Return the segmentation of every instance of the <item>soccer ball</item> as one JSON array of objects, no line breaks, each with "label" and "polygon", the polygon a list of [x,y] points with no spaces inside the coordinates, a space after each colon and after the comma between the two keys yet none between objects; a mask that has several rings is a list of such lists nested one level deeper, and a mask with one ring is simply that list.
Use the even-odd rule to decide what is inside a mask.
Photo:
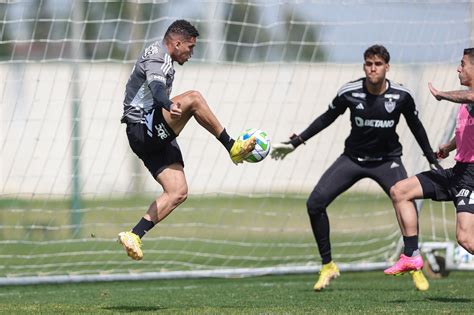
[{"label": "soccer ball", "polygon": [[251,128],[246,130],[241,134],[239,138],[243,140],[247,140],[249,138],[253,136],[256,138],[256,144],[254,150],[247,155],[244,160],[251,163],[261,162],[268,154],[270,150],[271,144],[270,139],[265,131],[259,129]]}]

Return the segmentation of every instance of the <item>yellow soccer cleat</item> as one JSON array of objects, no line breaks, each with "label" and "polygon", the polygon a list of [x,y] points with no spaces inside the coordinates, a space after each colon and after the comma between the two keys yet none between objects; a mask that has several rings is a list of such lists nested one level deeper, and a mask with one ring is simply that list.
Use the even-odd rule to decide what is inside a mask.
[{"label": "yellow soccer cleat", "polygon": [[234,163],[235,164],[242,163],[245,157],[255,148],[256,142],[256,138],[253,136],[246,140],[239,139],[235,140],[235,141],[229,153],[231,158]]},{"label": "yellow soccer cleat", "polygon": [[138,235],[135,234],[131,232],[122,232],[118,234],[118,241],[123,247],[126,251],[129,257],[130,257],[135,260],[141,260],[143,257],[143,253],[141,249],[142,242]]},{"label": "yellow soccer cleat", "polygon": [[332,261],[327,264],[324,264],[321,269],[319,273],[319,278],[317,282],[315,284],[313,289],[316,291],[320,291],[326,287],[327,286],[328,286],[331,280],[337,278],[340,274],[339,270],[336,264]]},{"label": "yellow soccer cleat", "polygon": [[410,274],[412,275],[412,279],[415,286],[417,290],[422,291],[427,291],[429,288],[429,283],[428,281],[421,270],[417,270],[415,271],[411,271]]}]

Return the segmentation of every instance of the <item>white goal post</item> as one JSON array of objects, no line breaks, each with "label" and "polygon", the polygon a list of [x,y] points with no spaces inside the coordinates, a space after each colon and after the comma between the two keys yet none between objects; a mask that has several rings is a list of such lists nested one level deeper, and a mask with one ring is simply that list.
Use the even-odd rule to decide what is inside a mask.
[{"label": "white goal post", "polygon": [[[230,277],[285,273],[316,272],[320,266],[320,260],[307,217],[305,200],[324,171],[342,152],[350,127],[347,113],[282,161],[267,159],[259,163],[234,166],[217,140],[192,120],[178,138],[183,154],[190,195],[187,201],[144,237],[144,261],[131,261],[115,241],[118,232],[132,228],[161,190],[128,146],[124,125],[120,124],[124,89],[134,62],[146,44],[161,39],[170,22],[183,17],[196,25],[200,33],[194,57],[183,68],[177,65],[173,95],[189,90],[198,90],[233,137],[247,128],[259,128],[266,131],[274,142],[283,141],[293,132],[300,132],[322,113],[343,84],[363,76],[361,56],[367,47],[376,43],[386,45],[392,56],[388,77],[411,89],[433,148],[449,137],[456,105],[433,100],[427,87],[429,80],[440,90],[460,89],[456,70],[463,48],[473,45],[472,1],[296,1],[264,0],[180,1],[105,1],[38,0],[0,2],[0,275],[0,284],[16,284],[175,278],[186,277]],[[329,208],[333,257],[343,270],[371,270],[385,268],[398,253],[400,233],[390,201],[374,181],[362,180],[336,200]],[[455,238],[455,213],[452,204],[426,201],[420,214],[420,235],[427,251],[446,248],[451,254]],[[403,160],[409,174],[428,169],[427,162],[402,117],[398,130],[404,150]],[[447,168],[455,162],[450,158],[442,163]],[[449,268],[457,269],[458,265],[450,260]]]}]

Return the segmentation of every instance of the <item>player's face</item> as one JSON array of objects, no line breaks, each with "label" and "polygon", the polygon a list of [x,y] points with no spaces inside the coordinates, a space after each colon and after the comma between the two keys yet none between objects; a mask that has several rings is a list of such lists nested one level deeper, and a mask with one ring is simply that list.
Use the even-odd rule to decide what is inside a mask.
[{"label": "player's face", "polygon": [[193,53],[193,50],[196,44],[196,37],[192,37],[188,39],[184,39],[182,38],[180,39],[175,41],[174,50],[172,57],[174,61],[178,62],[178,64],[182,65],[190,59]]},{"label": "player's face", "polygon": [[459,66],[457,70],[460,81],[460,84],[466,86],[470,87],[474,87],[474,66],[471,62],[469,55],[464,55]]},{"label": "player's face", "polygon": [[389,65],[381,57],[377,55],[373,55],[366,58],[363,66],[367,81],[371,84],[378,85],[384,82],[386,74],[389,70]]}]

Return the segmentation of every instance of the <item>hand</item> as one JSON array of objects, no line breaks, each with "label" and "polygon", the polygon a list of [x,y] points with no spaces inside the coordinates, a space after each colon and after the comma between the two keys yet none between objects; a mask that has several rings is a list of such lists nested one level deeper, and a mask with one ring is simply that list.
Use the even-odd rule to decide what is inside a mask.
[{"label": "hand", "polygon": [[276,160],[280,159],[283,160],[286,156],[288,154],[292,152],[295,148],[291,143],[287,142],[283,142],[272,145],[271,158]]},{"label": "hand", "polygon": [[438,169],[442,169],[442,168],[437,159],[438,155],[438,153],[436,152],[431,152],[433,153],[425,154],[425,155],[429,163],[430,167],[430,169],[434,170]]},{"label": "hand", "polygon": [[437,158],[440,159],[444,159],[448,157],[451,151],[449,147],[449,144],[443,144],[439,146],[439,150],[435,153]]},{"label": "hand", "polygon": [[182,112],[182,110],[180,108],[181,104],[179,102],[177,103],[172,103],[170,107],[170,113],[171,119],[177,119],[181,118]]},{"label": "hand", "polygon": [[440,95],[438,90],[434,88],[431,82],[429,82],[428,85],[429,89],[431,93],[438,101],[442,100],[442,97]]}]

